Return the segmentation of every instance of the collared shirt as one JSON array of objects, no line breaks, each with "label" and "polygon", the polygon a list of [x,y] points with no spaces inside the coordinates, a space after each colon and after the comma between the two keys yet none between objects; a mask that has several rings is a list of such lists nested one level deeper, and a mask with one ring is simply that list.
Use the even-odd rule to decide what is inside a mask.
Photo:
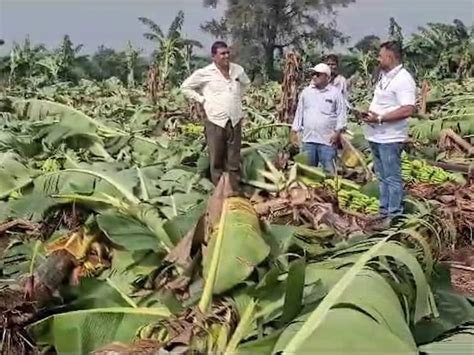
[{"label": "collared shirt", "polygon": [[203,104],[208,120],[217,125],[224,128],[229,119],[234,127],[239,123],[243,116],[242,101],[242,97],[250,81],[243,68],[239,65],[230,62],[229,75],[231,79],[226,79],[214,63],[197,70],[182,83],[181,88],[183,93],[187,98],[195,100]]},{"label": "collared shirt", "polygon": [[345,99],[347,100],[348,96],[348,90],[347,81],[345,77],[339,74],[331,80],[330,84],[331,84],[340,90],[340,91]]},{"label": "collared shirt", "polygon": [[[403,106],[416,104],[416,84],[410,73],[400,65],[388,72],[382,72],[379,80],[376,85],[373,99],[369,109],[377,114],[382,115],[393,111]],[[408,118],[393,122],[387,122],[380,124],[369,124],[365,125],[365,134],[367,140],[377,143],[390,143],[407,141],[408,135]]]},{"label": "collared shirt", "polygon": [[293,131],[302,132],[302,142],[318,143],[327,145],[331,145],[330,140],[331,136],[337,131],[345,128],[347,123],[346,112],[346,108],[343,96],[339,90],[331,84],[322,89],[318,89],[312,83],[301,92],[292,128]]}]

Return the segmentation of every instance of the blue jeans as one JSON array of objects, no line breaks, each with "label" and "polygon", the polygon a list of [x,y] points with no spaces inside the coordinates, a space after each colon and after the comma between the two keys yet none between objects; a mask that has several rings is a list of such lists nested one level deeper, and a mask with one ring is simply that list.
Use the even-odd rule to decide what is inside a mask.
[{"label": "blue jeans", "polygon": [[374,160],[374,166],[377,177],[379,181],[380,207],[379,212],[381,216],[391,218],[403,213],[403,202],[404,188],[401,173],[401,155],[403,148],[403,143],[381,143],[369,142]]},{"label": "blue jeans", "polygon": [[320,163],[325,171],[331,174],[335,174],[335,162],[337,151],[335,147],[323,144],[307,142],[303,144],[303,150],[308,156],[310,166],[316,166]]}]

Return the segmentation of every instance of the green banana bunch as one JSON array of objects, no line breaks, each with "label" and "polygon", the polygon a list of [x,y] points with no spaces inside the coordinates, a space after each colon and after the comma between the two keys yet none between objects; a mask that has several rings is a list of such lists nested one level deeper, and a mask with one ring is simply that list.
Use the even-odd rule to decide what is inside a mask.
[{"label": "green banana bunch", "polygon": [[202,135],[204,132],[204,127],[201,125],[197,125],[192,123],[188,123],[180,126],[182,133],[190,135],[197,136]]},{"label": "green banana bunch", "polygon": [[338,191],[342,189],[353,190],[358,190],[360,189],[360,185],[350,180],[341,178],[328,178],[330,179],[325,179],[324,184],[328,187],[334,191]]},{"label": "green banana bunch", "polygon": [[344,191],[346,190],[341,190],[338,194],[338,199],[341,192],[343,192],[344,197],[342,203],[344,204],[340,207],[346,208],[351,211],[368,214],[374,214],[378,213],[379,207],[379,203],[378,199],[368,196],[356,190]]},{"label": "green banana bunch", "polygon": [[61,169],[61,165],[57,160],[52,158],[48,158],[42,163],[41,167],[41,171],[47,173],[52,172],[56,172],[60,170]]},{"label": "green banana bunch", "polygon": [[323,183],[331,190],[337,193],[338,203],[340,208],[346,209],[355,212],[367,214],[374,214],[378,213],[379,209],[379,202],[377,198],[370,197],[364,194],[357,189],[345,189],[341,183],[335,179],[328,179]]},{"label": "green banana bunch", "polygon": [[410,160],[405,152],[404,154],[403,152],[401,162],[401,171],[402,177],[405,182],[416,182],[436,184],[440,184],[451,181],[456,181],[456,176],[452,174],[441,168],[432,166],[426,163],[426,161],[420,160]]}]

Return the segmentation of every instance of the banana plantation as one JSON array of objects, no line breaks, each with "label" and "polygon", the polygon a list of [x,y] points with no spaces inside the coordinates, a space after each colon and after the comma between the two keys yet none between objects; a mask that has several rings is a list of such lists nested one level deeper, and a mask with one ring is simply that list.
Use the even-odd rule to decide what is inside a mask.
[{"label": "banana plantation", "polygon": [[[410,66],[417,75],[418,93],[417,112],[410,120],[410,139],[403,154],[402,173],[405,184],[405,213],[390,229],[376,233],[370,228],[373,215],[378,212],[378,187],[369,146],[356,119],[350,115],[347,133],[343,135],[336,176],[327,176],[322,169],[308,166],[305,155],[288,140],[298,94],[307,81],[304,69],[312,64],[305,51],[287,51],[281,61],[282,80],[253,85],[244,97],[245,117],[241,163],[244,197],[229,197],[229,179],[225,173],[216,188],[210,181],[201,107],[186,101],[179,89],[179,81],[193,70],[193,48],[198,44],[177,35],[183,22],[176,22],[168,37],[148,19],[139,20],[153,30],[146,37],[161,43],[142,80],[137,74],[138,51],[129,44],[123,78],[73,78],[71,67],[78,59],[70,43],[53,52],[17,45],[6,63],[0,105],[0,354],[357,354],[471,354],[474,341],[474,85],[471,48],[462,47],[466,42],[449,42],[456,34],[449,25],[427,28],[408,42]],[[373,50],[354,49],[346,67],[352,67],[350,103],[359,110],[366,109],[371,100],[375,59]],[[437,37],[450,52],[443,52],[435,63],[426,58],[440,48],[432,37],[441,30],[447,37]],[[472,42],[472,31],[465,33]]]}]

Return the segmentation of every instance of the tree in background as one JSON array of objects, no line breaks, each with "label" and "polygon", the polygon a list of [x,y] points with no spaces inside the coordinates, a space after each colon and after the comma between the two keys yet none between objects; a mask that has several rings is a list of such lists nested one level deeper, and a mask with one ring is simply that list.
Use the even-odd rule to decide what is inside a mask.
[{"label": "tree in background", "polygon": [[[176,85],[183,79],[183,75],[191,69],[192,52],[194,47],[203,48],[200,42],[183,37],[182,32],[182,28],[184,20],[184,13],[180,10],[169,28],[168,33],[165,35],[160,26],[150,19],[145,17],[140,17],[139,20],[148,27],[149,31],[142,36],[149,40],[155,42],[156,46],[153,55],[153,59],[154,69],[157,73],[157,86],[159,90],[163,90],[168,87]],[[183,72],[183,67],[186,70]]]},{"label": "tree in background", "polygon": [[342,66],[342,72],[348,77],[353,77],[352,80],[355,84],[357,82],[361,85],[370,85],[374,78],[377,65],[377,57],[381,42],[380,37],[373,35],[367,35],[357,42],[353,47],[349,48],[349,55],[343,55],[341,60]]},{"label": "tree in background", "polygon": [[137,66],[141,50],[135,49],[129,40],[125,51],[126,56],[127,74],[127,85],[130,89],[131,88],[135,87],[135,69]]},{"label": "tree in background", "polygon": [[111,48],[106,47],[102,45],[97,50],[91,57],[91,76],[99,80],[103,80],[112,77],[116,77],[124,80],[123,74],[127,72],[127,67],[125,57],[119,52]]},{"label": "tree in background", "polygon": [[459,79],[473,74],[473,66],[474,50],[472,45],[474,38],[474,26],[468,27],[460,20],[455,20],[453,24],[435,23],[428,23],[426,27],[420,27],[419,32],[414,34],[410,40],[406,45],[405,50],[408,59],[413,70],[420,76],[431,78],[446,78],[454,75]]},{"label": "tree in background", "polygon": [[[233,50],[240,62],[250,68],[254,68],[250,72],[257,72],[262,71],[268,79],[276,79],[275,63],[276,57],[283,57],[284,50],[288,48],[302,50],[310,43],[316,43],[322,48],[331,48],[338,43],[343,43],[347,38],[336,29],[335,21],[325,22],[321,21],[319,15],[323,14],[328,18],[336,14],[334,9],[341,6],[346,6],[355,0],[263,0],[259,1],[247,0],[228,0],[226,12],[224,18],[208,22],[202,25],[202,29],[215,37],[232,41]],[[217,1],[212,0],[203,2],[205,6],[211,7],[216,5]]]},{"label": "tree in background", "polygon": [[357,42],[351,49],[353,49],[361,51],[362,53],[366,53],[373,52],[379,49],[381,43],[381,39],[378,36],[374,35],[367,35]]},{"label": "tree in background", "polygon": [[73,81],[75,82],[86,74],[81,67],[81,63],[87,60],[87,56],[78,56],[79,53],[83,47],[82,44],[75,46],[68,35],[65,35],[62,40],[58,48],[50,52],[44,52],[43,55],[35,64],[44,75],[53,82],[59,79],[63,81]]},{"label": "tree in background", "polygon": [[[139,19],[150,29],[144,36],[157,44],[150,59],[141,55],[140,51],[129,43],[125,49],[118,50],[101,46],[91,55],[81,55],[82,45],[75,45],[67,34],[56,48],[48,49],[43,45],[32,45],[28,35],[22,43],[12,43],[10,55],[0,58],[0,80],[6,85],[42,86],[62,81],[76,82],[81,79],[104,80],[115,76],[131,87],[144,82],[151,61],[162,90],[175,87],[197,67],[202,67],[210,61],[210,57],[196,55],[195,48],[201,46],[199,42],[189,40],[182,35],[184,16],[180,11],[165,35],[157,24],[146,18]],[[240,7],[239,3],[250,3],[250,0],[227,0],[231,6],[223,19],[210,22],[202,26],[217,38],[225,39],[233,44],[233,52],[239,56],[238,60],[246,67],[256,83],[266,82],[270,79],[278,79],[278,64],[284,50],[290,49],[299,51],[304,66],[309,66],[321,60],[327,48],[345,39],[334,27],[334,23],[327,25],[316,24],[312,29],[304,25],[311,22],[305,14],[317,22],[316,16],[324,9],[323,4],[330,7],[329,13],[333,13],[333,8],[351,1],[324,2],[309,12],[307,2],[302,1],[264,0],[249,8]],[[456,19],[452,24],[429,23],[409,38],[403,38],[402,29],[393,17],[387,27],[390,38],[404,42],[405,62],[408,69],[420,79],[462,78],[473,75],[473,53],[474,26],[469,27]],[[367,87],[376,78],[377,54],[381,40],[376,35],[367,35],[350,48],[348,54],[342,54],[342,73]],[[205,0],[207,6],[215,6],[218,0]]]},{"label": "tree in background", "polygon": [[14,42],[9,58],[9,62],[7,68],[9,71],[8,82],[9,80],[9,85],[13,85],[18,78],[31,78],[33,75],[35,70],[35,66],[38,60],[42,56],[46,49],[43,45],[32,46],[29,36],[27,36],[22,45]]}]

